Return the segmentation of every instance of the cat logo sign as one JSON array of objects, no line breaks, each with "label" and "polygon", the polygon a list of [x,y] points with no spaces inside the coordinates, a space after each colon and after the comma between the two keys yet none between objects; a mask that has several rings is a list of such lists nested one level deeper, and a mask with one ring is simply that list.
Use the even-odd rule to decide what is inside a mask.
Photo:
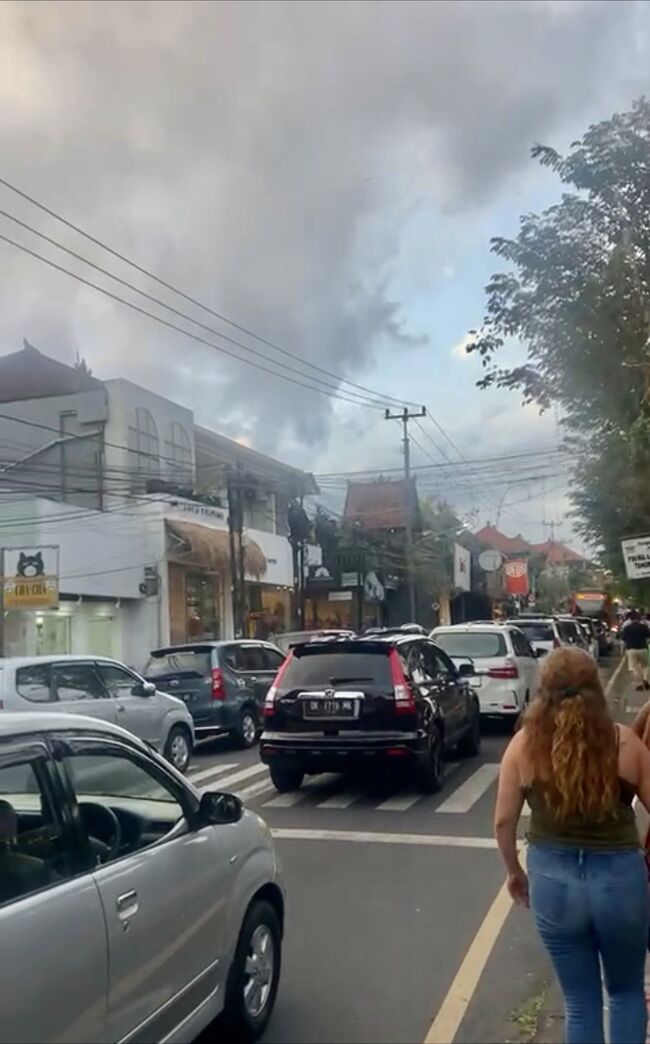
[{"label": "cat logo sign", "polygon": [[3,573],[2,606],[4,611],[19,610],[28,611],[55,608],[59,606],[59,548],[55,546],[45,546],[37,548],[27,547],[13,549],[5,548],[3,555]]}]

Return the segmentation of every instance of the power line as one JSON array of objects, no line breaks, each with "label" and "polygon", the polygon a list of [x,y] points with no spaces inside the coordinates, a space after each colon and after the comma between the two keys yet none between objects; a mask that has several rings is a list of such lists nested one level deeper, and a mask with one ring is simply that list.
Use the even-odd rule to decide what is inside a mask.
[{"label": "power line", "polygon": [[250,359],[244,358],[229,350],[185,329],[89,280],[3,234],[0,234],[0,240],[29,255],[47,265],[140,314],[145,316],[166,327],[240,362],[307,390],[316,392],[329,398],[380,411],[382,406],[376,406],[350,398],[341,393],[328,392],[324,389],[310,385],[260,364]]},{"label": "power line", "polygon": [[[305,365],[333,379],[337,382],[347,384],[378,399],[403,405],[403,401],[392,396],[379,393],[368,387],[343,377],[325,368],[306,360],[301,356],[265,338],[203,303],[111,247],[73,223],[5,179],[0,177],[0,184],[75,232],[158,284],[223,322],[272,349]],[[416,405],[411,402],[406,405]]]},{"label": "power line", "polygon": [[[94,269],[123,286],[181,318],[235,346],[273,364],[277,362],[257,350],[198,320],[155,296],[150,294],[133,284],[74,251],[8,212],[0,208],[0,215],[11,221],[82,263]],[[285,369],[336,392],[340,389],[338,385],[285,364]],[[384,404],[380,400],[352,392],[348,393],[362,405],[372,404],[381,408]]]}]

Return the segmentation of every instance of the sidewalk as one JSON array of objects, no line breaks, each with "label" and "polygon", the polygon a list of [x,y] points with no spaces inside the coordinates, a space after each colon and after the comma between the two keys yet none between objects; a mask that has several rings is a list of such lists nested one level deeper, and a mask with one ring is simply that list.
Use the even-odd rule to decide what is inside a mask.
[{"label": "sidewalk", "polygon": [[[637,692],[632,686],[624,659],[613,672],[607,684],[606,693],[609,700],[614,718],[621,723],[629,724],[639,710],[645,703],[650,693]],[[564,1015],[562,995],[557,981],[553,977],[539,1019],[536,1032],[532,1040],[536,1044],[564,1044]],[[645,1044],[650,1044],[650,956],[646,964],[645,991],[649,1017],[649,1027]],[[605,1012],[607,1012],[607,1001],[605,1001]]]}]

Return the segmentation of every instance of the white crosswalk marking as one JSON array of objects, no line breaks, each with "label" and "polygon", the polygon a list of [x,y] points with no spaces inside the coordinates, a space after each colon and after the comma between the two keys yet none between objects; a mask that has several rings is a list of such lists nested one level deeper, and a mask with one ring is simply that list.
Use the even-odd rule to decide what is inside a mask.
[{"label": "white crosswalk marking", "polygon": [[317,804],[316,808],[323,809],[344,809],[348,807],[356,801],[363,794],[363,790],[359,788],[353,788],[341,792]]},{"label": "white crosswalk marking", "polygon": [[263,780],[259,781],[244,789],[236,791],[237,796],[244,802],[249,801],[263,793],[273,789],[273,784],[271,783],[270,776],[267,775]]},{"label": "white crosswalk marking", "polygon": [[230,763],[224,764],[213,764],[210,768],[195,772],[189,772],[189,778],[195,785],[203,780],[211,778],[237,768],[238,763]]},{"label": "white crosswalk marking", "polygon": [[376,806],[375,811],[401,812],[407,810],[424,797],[420,790],[410,790],[405,793],[395,795]]},{"label": "white crosswalk marking", "polygon": [[235,785],[260,774],[268,772],[267,767],[259,762],[249,767],[219,778],[218,782],[220,790],[234,789]]},{"label": "white crosswalk marking", "polygon": [[264,803],[263,807],[282,808],[290,808],[302,802],[311,795],[314,789],[324,789],[338,778],[336,774],[323,774],[303,784],[301,788],[297,790],[279,794],[272,799]]},{"label": "white crosswalk marking", "polygon": [[436,809],[436,813],[454,813],[458,814],[468,812],[494,782],[498,776],[499,768],[499,763],[486,763],[481,766],[463,783]]}]

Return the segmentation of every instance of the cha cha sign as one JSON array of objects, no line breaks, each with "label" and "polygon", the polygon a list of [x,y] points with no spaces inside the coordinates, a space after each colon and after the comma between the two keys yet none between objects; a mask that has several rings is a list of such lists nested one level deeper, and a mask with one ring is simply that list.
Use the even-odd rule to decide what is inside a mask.
[{"label": "cha cha sign", "polygon": [[19,610],[29,611],[56,608],[59,603],[59,548],[55,546],[28,547],[14,549],[4,548],[3,559],[3,597],[2,604],[4,611]]},{"label": "cha cha sign", "polygon": [[622,540],[621,545],[626,571],[627,579],[644,579],[650,577],[650,535]]}]

